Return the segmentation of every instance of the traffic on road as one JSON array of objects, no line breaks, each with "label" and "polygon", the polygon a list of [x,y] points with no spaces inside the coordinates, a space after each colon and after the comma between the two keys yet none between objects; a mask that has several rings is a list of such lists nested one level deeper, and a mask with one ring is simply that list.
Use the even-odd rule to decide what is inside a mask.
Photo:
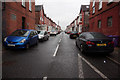
[{"label": "traffic on road", "polygon": [[[93,78],[106,79],[116,79],[120,78],[120,73],[119,75],[120,70],[120,68],[119,70],[120,65],[119,61],[115,60],[111,57],[115,57],[111,54],[117,54],[116,51],[114,51],[108,54],[96,53],[97,54],[90,53],[87,55],[81,52],[81,47],[77,48],[76,44],[76,40],[79,38],[74,39],[70,39],[68,34],[62,32],[56,36],[49,36],[49,41],[39,42],[37,46],[33,46],[26,50],[16,49],[3,49],[3,78],[43,78],[41,79],[48,78],[46,79],[55,78],[70,78],[74,79],[83,78],[90,78],[95,79]],[[95,46],[92,48],[96,48],[101,49],[99,50],[103,51],[104,48],[97,48],[100,47],[99,45],[98,47],[96,42],[94,45],[96,44],[96,47]],[[92,43],[89,42],[88,47],[91,48]],[[96,33],[89,33],[87,34],[92,36],[90,37],[95,37],[91,35]],[[106,43],[106,46],[101,46],[102,47],[106,47],[106,49],[108,44],[108,46],[111,44]],[[9,36],[6,40],[7,41],[9,40]],[[86,50],[88,49],[84,48],[85,51],[88,51]],[[99,34],[103,36],[103,34],[97,33]],[[80,46],[80,43],[77,43],[77,45],[79,44]],[[15,38],[13,39],[17,39],[19,38]],[[14,44],[16,43],[12,43],[10,44]],[[112,42],[111,47],[113,44]],[[96,49],[92,49],[95,50],[96,52]],[[80,36],[82,35],[81,33]],[[106,53],[108,52],[103,52]]]},{"label": "traffic on road", "polygon": [[0,51],[0,59],[2,59],[0,65],[0,73],[1,71],[0,77],[3,80],[11,79],[12,80],[20,79],[21,80],[31,79],[44,80],[102,80],[120,80],[120,0],[4,0],[0,1],[0,26],[2,31],[0,41],[1,39],[0,46],[1,46]]}]

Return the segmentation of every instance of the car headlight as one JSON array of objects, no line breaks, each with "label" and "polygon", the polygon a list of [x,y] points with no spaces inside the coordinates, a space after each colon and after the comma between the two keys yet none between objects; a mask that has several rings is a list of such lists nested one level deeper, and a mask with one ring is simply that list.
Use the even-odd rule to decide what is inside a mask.
[{"label": "car headlight", "polygon": [[4,38],[4,41],[8,40],[7,39],[7,38],[8,37]]},{"label": "car headlight", "polygon": [[27,39],[23,39],[18,43],[24,43],[26,40]]}]

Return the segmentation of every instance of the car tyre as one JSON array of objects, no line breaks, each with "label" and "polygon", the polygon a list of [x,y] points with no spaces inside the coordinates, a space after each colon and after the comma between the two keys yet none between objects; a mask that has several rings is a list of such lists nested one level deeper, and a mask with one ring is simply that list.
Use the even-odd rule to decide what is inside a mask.
[{"label": "car tyre", "polygon": [[39,40],[37,40],[36,45],[38,45]]},{"label": "car tyre", "polygon": [[81,53],[85,53],[85,51],[82,44],[81,43],[80,48]]},{"label": "car tyre", "polygon": [[49,37],[46,39],[49,40]]},{"label": "car tyre", "polygon": [[78,48],[77,42],[77,40],[75,43]]}]

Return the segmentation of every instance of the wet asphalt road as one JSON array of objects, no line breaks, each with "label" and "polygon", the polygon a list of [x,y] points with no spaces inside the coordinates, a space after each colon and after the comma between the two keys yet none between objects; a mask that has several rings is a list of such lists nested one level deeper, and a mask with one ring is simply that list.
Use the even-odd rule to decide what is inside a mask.
[{"label": "wet asphalt road", "polygon": [[86,55],[82,54],[76,46],[75,43],[75,39],[71,39],[70,40],[69,35],[62,33],[55,36],[51,36],[48,41],[40,42],[39,43],[36,47],[36,45],[32,47],[28,50],[5,50],[5,48],[2,52],[2,62],[3,60],[2,69],[2,77],[5,78],[41,78],[45,79],[56,78],[73,78],[74,80],[80,78],[85,78],[90,79],[88,78],[104,80],[103,78],[107,78],[111,80],[114,80],[120,78],[120,65],[116,63],[108,58],[109,56],[106,57],[106,55]]}]

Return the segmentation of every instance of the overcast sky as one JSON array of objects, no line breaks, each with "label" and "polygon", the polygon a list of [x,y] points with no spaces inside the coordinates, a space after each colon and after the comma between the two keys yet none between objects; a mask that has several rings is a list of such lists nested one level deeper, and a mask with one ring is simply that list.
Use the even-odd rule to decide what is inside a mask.
[{"label": "overcast sky", "polygon": [[59,21],[59,25],[61,26],[64,31],[66,27],[66,26],[70,24],[78,15],[80,11],[80,6],[82,5],[86,5],[90,4],[89,1],[91,0],[35,0],[35,4],[38,5],[43,5],[44,7],[45,14],[49,17],[55,22],[58,24],[58,20]]}]

